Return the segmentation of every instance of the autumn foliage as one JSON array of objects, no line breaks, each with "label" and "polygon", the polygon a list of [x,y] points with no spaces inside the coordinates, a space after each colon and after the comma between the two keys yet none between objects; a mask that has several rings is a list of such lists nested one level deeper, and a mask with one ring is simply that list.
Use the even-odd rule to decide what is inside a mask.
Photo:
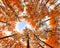
[{"label": "autumn foliage", "polygon": [[[46,48],[44,47],[49,48],[60,48],[60,2],[59,4],[55,4],[59,1],[57,0],[23,0],[25,1],[21,0],[1,0],[0,3],[0,48]],[[16,30],[15,31],[16,22],[21,22],[23,19],[29,23],[32,28],[32,29],[26,27],[25,29],[24,27],[22,34]],[[48,20],[49,24],[49,26],[46,26],[48,23],[46,23]],[[20,14],[24,13],[23,14],[23,15]],[[44,18],[48,17],[47,18],[47,19]],[[6,34],[9,33],[11,34]]]}]

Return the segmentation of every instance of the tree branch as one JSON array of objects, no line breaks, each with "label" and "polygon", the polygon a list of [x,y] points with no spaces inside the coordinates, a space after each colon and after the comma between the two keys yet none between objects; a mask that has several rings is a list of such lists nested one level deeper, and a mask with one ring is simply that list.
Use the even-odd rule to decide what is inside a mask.
[{"label": "tree branch", "polygon": [[48,44],[40,39],[34,32],[34,36],[40,41],[51,48],[54,48]]},{"label": "tree branch", "polygon": [[5,23],[9,25],[12,25],[6,21],[1,21],[0,19],[0,22]]},{"label": "tree branch", "polygon": [[1,37],[0,39],[3,39],[14,36],[15,35],[17,34],[12,34],[14,35],[4,36],[6,37]]}]

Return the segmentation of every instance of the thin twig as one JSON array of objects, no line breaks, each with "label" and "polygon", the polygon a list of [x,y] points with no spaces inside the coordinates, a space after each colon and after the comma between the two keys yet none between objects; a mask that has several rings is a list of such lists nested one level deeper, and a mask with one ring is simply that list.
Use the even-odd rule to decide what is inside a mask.
[{"label": "thin twig", "polygon": [[48,19],[44,21],[39,23],[39,25],[40,25],[54,18],[49,18],[51,19]]},{"label": "thin twig", "polygon": [[38,41],[39,46],[42,48],[44,48],[41,44],[40,45]]},{"label": "thin twig", "polygon": [[48,0],[45,5],[50,1]]}]

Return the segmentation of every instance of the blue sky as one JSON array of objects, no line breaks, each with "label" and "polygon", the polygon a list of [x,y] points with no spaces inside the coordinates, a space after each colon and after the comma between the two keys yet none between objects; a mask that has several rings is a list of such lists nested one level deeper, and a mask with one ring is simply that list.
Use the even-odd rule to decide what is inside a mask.
[{"label": "blue sky", "polygon": [[24,20],[21,21],[23,22],[17,22],[16,27],[15,27],[17,31],[21,33],[22,34],[24,28],[26,27],[30,29],[32,29],[31,25],[26,21]]},{"label": "blue sky", "polygon": [[18,22],[16,25],[16,30],[22,33],[22,31],[27,24],[28,23],[24,20],[21,21],[23,22]]}]

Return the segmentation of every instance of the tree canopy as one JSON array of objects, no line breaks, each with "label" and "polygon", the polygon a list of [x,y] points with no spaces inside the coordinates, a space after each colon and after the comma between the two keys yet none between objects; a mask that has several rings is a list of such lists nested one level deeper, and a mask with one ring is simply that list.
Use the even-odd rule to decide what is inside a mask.
[{"label": "tree canopy", "polygon": [[[0,3],[0,44],[1,48],[60,48],[60,1],[58,0],[1,0]],[[22,34],[15,29],[16,23],[17,22],[21,22],[23,19],[28,22],[31,26],[33,28],[29,28],[25,27],[23,30]],[[47,23],[48,22],[50,23]]]}]

